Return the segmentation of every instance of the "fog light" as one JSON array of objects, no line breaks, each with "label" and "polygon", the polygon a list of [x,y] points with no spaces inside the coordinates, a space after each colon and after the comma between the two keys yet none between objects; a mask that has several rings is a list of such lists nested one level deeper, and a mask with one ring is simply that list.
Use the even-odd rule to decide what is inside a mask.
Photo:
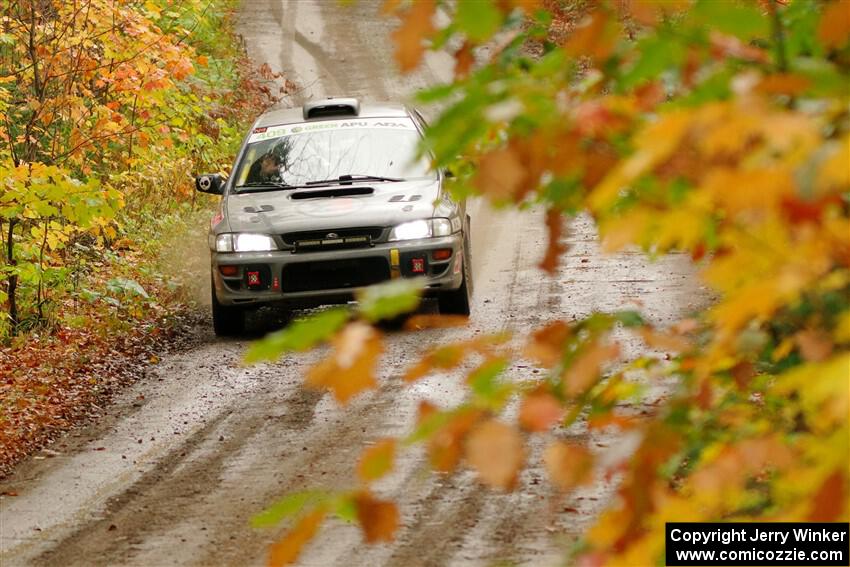
[{"label": "fog light", "polygon": [[232,265],[220,265],[219,268],[220,273],[225,276],[229,277],[233,277],[238,275],[238,266]]},{"label": "fog light", "polygon": [[250,271],[246,273],[247,284],[249,288],[258,287],[262,285],[261,279],[259,271]]},{"label": "fog light", "polygon": [[452,249],[440,249],[433,251],[432,255],[435,261],[440,261],[449,259],[452,255]]}]

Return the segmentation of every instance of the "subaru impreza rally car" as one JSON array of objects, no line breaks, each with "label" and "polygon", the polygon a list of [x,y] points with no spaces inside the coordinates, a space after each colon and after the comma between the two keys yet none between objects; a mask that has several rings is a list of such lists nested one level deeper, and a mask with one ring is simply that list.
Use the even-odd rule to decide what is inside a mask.
[{"label": "subaru impreza rally car", "polygon": [[469,314],[472,283],[469,234],[470,222],[464,203],[453,200],[443,190],[444,172],[431,172],[427,158],[417,152],[425,124],[418,111],[400,104],[367,104],[351,98],[331,98],[307,103],[301,108],[268,111],[256,120],[238,153],[231,176],[226,180],[217,174],[197,176],[196,187],[200,192],[222,195],[219,209],[212,220],[210,233],[213,324],[217,335],[235,335],[244,331],[246,310],[273,303],[290,309],[350,301],[357,289],[397,277],[425,277],[427,293],[437,298],[441,313]]}]

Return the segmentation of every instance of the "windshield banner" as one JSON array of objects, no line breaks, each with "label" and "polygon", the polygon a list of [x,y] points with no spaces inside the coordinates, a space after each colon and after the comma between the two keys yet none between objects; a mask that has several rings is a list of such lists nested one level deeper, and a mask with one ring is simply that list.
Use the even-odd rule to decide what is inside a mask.
[{"label": "windshield banner", "polygon": [[416,130],[415,126],[410,119],[402,118],[370,118],[366,119],[335,120],[312,123],[301,123],[267,127],[255,128],[249,138],[249,143],[285,136],[321,131],[363,128],[376,129]]}]

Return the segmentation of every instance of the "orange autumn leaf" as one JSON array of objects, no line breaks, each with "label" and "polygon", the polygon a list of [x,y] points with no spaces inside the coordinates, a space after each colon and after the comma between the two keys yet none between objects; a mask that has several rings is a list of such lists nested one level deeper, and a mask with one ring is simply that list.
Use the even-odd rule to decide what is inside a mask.
[{"label": "orange autumn leaf", "polygon": [[387,438],[379,441],[364,451],[357,468],[357,474],[360,480],[366,483],[374,481],[382,477],[392,470],[396,451],[396,439]]},{"label": "orange autumn leaf", "polygon": [[454,415],[448,423],[444,425],[434,433],[428,443],[429,461],[434,469],[444,472],[452,472],[460,461],[463,441],[469,431],[478,421],[482,414],[480,410],[466,410]]},{"label": "orange autumn leaf", "polygon": [[801,94],[810,86],[811,82],[808,78],[800,75],[785,73],[767,75],[761,80],[756,88],[760,92],[774,95],[778,94],[795,96]]},{"label": "orange autumn leaf", "polygon": [[559,363],[563,356],[565,344],[571,333],[569,325],[563,321],[555,321],[533,332],[531,339],[525,348],[525,355],[546,367],[552,367]]},{"label": "orange autumn leaf", "polygon": [[548,235],[548,242],[545,254],[539,265],[540,268],[551,275],[555,274],[561,255],[569,248],[562,242],[563,232],[563,219],[560,211],[549,209],[546,214],[546,224]]},{"label": "orange autumn leaf", "polygon": [[639,333],[646,344],[651,348],[664,351],[679,352],[686,351],[690,345],[689,341],[680,336],[657,331],[648,326],[640,327]]},{"label": "orange autumn leaf", "polygon": [[467,39],[460,48],[454,53],[455,63],[454,74],[456,79],[462,79],[468,76],[474,63],[473,46]]},{"label": "orange autumn leaf", "polygon": [[794,337],[796,342],[804,359],[808,361],[819,362],[826,360],[833,351],[833,342],[829,335],[822,331],[812,329],[809,329],[798,332]]},{"label": "orange autumn leaf", "polygon": [[461,344],[447,345],[434,349],[426,355],[417,363],[408,370],[403,377],[404,382],[411,382],[419,379],[425,376],[431,371],[436,369],[445,370],[453,368],[459,365],[466,355],[467,350],[462,342]]},{"label": "orange autumn leaf", "polygon": [[591,481],[593,476],[593,457],[589,450],[582,446],[559,441],[555,441],[546,448],[543,458],[547,472],[553,484],[561,490],[567,491]]},{"label": "orange autumn leaf", "polygon": [[618,28],[617,21],[613,21],[605,11],[598,9],[583,20],[575,29],[563,46],[566,52],[575,57],[586,56],[597,60],[606,58],[612,51],[617,38]]},{"label": "orange autumn leaf", "polygon": [[334,351],[331,357],[327,358],[310,369],[305,380],[307,386],[316,389],[330,389],[341,405],[347,403],[352,397],[365,390],[375,387],[377,383],[374,373],[379,358],[383,350],[380,334],[367,324],[362,322],[354,322],[345,327],[333,340]]},{"label": "orange autumn leaf", "polygon": [[315,536],[325,517],[327,512],[324,507],[320,507],[304,517],[278,542],[272,545],[267,563],[268,567],[280,567],[291,564],[298,558],[303,547]]},{"label": "orange autumn leaf", "polygon": [[780,470],[794,462],[795,456],[791,449],[775,435],[761,438],[747,439],[736,444],[724,447],[715,458],[693,474],[691,481],[695,489],[706,494],[720,492],[742,486],[754,475],[763,472],[767,469]]},{"label": "orange autumn leaf", "polygon": [[402,23],[392,34],[392,39],[395,45],[395,57],[400,69],[403,73],[410,72],[418,66],[423,56],[425,49],[424,41],[434,32],[434,26],[432,21],[436,8],[435,0],[418,0],[411,4],[409,8],[400,13]]},{"label": "orange autumn leaf", "polygon": [[454,368],[461,364],[467,355],[473,352],[489,354],[494,346],[501,344],[510,338],[508,334],[504,333],[495,334],[482,336],[474,339],[437,347],[431,350],[425,355],[416,364],[409,368],[403,377],[404,381],[409,382],[417,380],[425,376],[433,370],[446,370]]},{"label": "orange autumn leaf", "polygon": [[638,422],[636,419],[612,413],[605,413],[605,414],[589,416],[587,421],[588,429],[593,430],[602,429],[608,427],[617,427],[623,430],[631,429],[637,426]]},{"label": "orange autumn leaf", "polygon": [[525,450],[522,438],[519,432],[514,428],[495,420],[489,420],[479,425],[472,431],[467,439],[465,457],[467,461],[477,472],[481,481],[494,488],[505,490],[511,490],[515,485],[525,458]]},{"label": "orange autumn leaf", "polygon": [[806,520],[812,522],[832,522],[839,521],[845,512],[848,500],[848,475],[846,470],[834,470],[820,486],[811,503],[811,509]]},{"label": "orange autumn leaf", "polygon": [[525,12],[527,15],[531,15],[537,10],[544,7],[544,0],[507,0],[507,3],[510,8],[518,8]]},{"label": "orange autumn leaf", "polygon": [[421,425],[422,423],[439,410],[438,410],[437,406],[426,400],[420,400],[418,405],[416,422],[417,426]]},{"label": "orange autumn leaf", "polygon": [[401,3],[401,0],[384,0],[384,1],[381,7],[381,14],[386,16],[395,13],[398,9]]},{"label": "orange autumn leaf", "polygon": [[562,419],[564,415],[565,411],[562,405],[557,398],[550,394],[545,392],[537,392],[530,394],[523,398],[520,404],[518,420],[520,425],[526,430],[532,432],[546,431]]},{"label": "orange autumn leaf", "polygon": [[752,62],[765,63],[769,60],[768,54],[765,50],[746,43],[734,36],[720,33],[716,31],[712,30],[709,35],[709,39],[713,56],[718,59],[730,57]]},{"label": "orange autumn leaf", "polygon": [[354,500],[357,518],[362,528],[367,542],[374,543],[381,541],[391,542],[399,525],[399,513],[396,505],[392,502],[376,499],[369,491],[362,491],[355,496]]},{"label": "orange autumn leaf", "polygon": [[817,36],[824,45],[829,48],[838,48],[846,44],[850,36],[850,4],[845,0],[834,0],[827,4],[821,16],[817,31]]},{"label": "orange autumn leaf", "polygon": [[586,391],[597,381],[603,364],[614,360],[619,354],[619,347],[616,343],[608,344],[601,344],[595,340],[577,357],[565,372],[563,378],[564,393],[569,397],[575,397]]},{"label": "orange autumn leaf", "polygon": [[491,151],[483,156],[478,165],[478,170],[473,180],[473,185],[483,194],[494,200],[505,200],[513,198],[525,183],[527,176],[526,168],[518,152],[513,148],[504,148]]}]

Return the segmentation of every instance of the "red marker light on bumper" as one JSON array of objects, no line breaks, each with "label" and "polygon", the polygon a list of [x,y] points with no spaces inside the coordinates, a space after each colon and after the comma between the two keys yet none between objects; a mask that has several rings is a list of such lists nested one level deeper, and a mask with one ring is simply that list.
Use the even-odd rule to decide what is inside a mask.
[{"label": "red marker light on bumper", "polygon": [[219,270],[222,275],[230,277],[234,277],[238,275],[238,267],[234,265],[220,265]]},{"label": "red marker light on bumper", "polygon": [[452,255],[452,249],[440,249],[433,251],[432,255],[435,261],[440,261],[449,259]]}]

